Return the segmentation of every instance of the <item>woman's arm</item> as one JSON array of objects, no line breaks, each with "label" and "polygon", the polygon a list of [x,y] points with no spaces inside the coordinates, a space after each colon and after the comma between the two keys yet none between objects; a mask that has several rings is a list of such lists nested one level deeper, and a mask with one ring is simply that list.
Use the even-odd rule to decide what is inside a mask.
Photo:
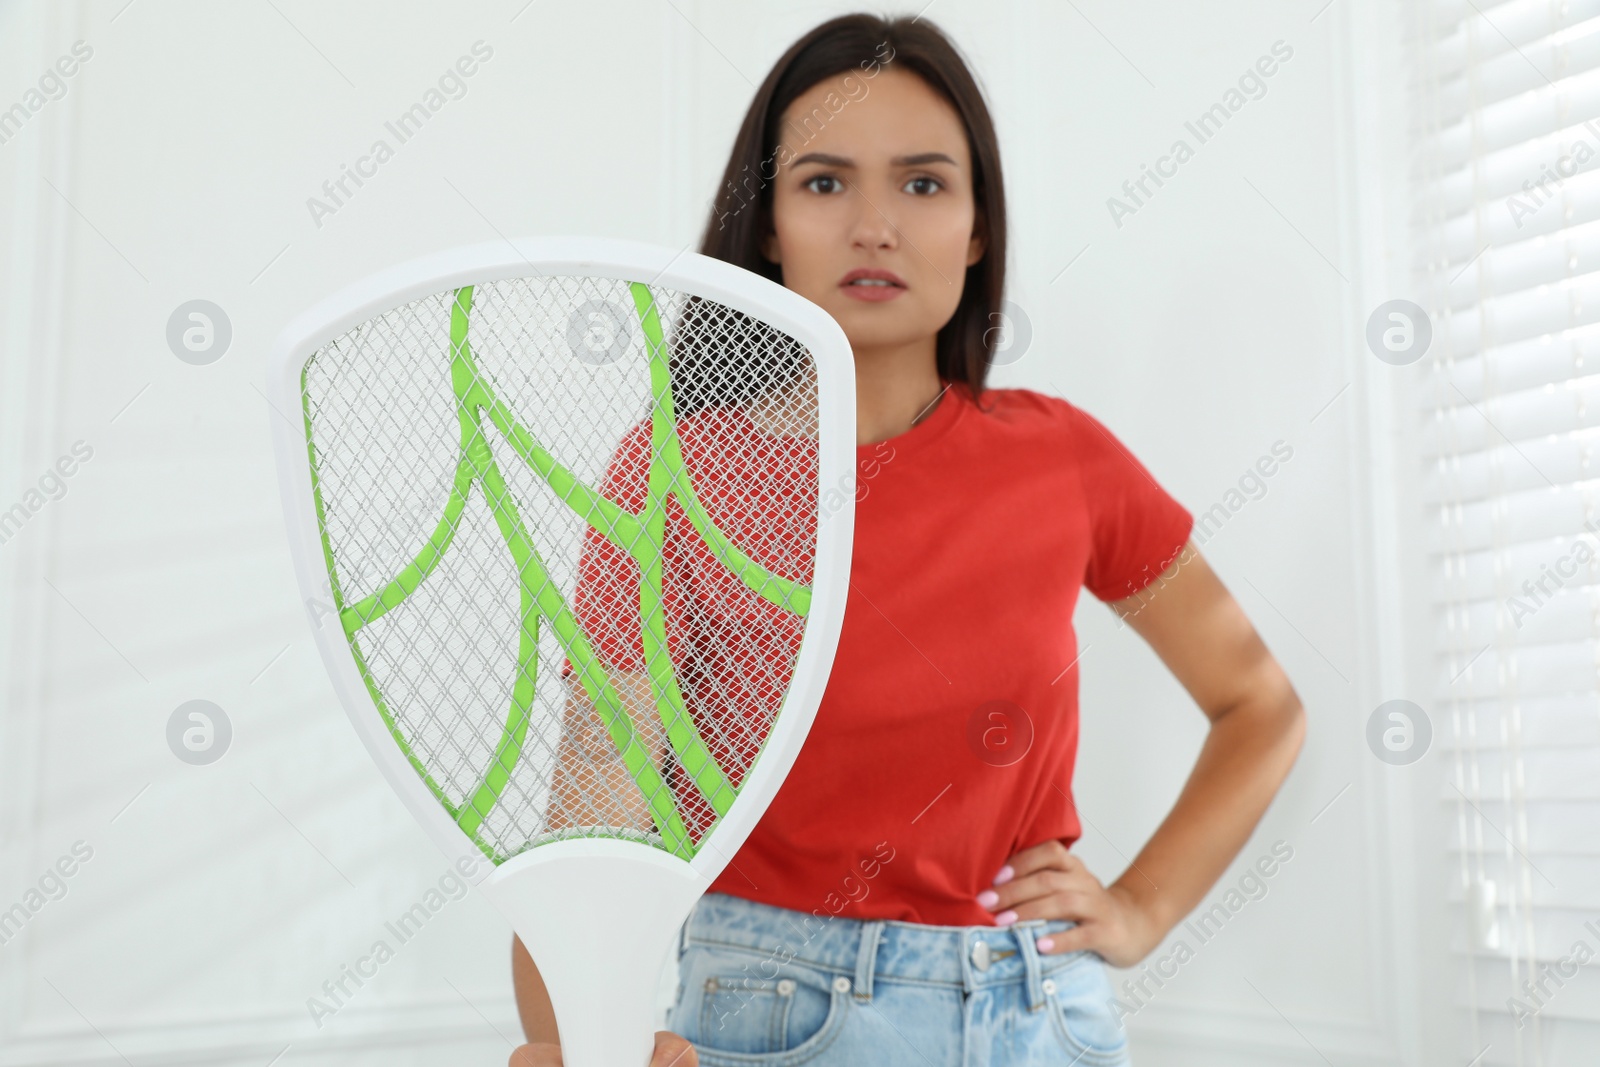
[{"label": "woman's arm", "polygon": [[1286,777],[1302,746],[1306,721],[1299,697],[1240,607],[1190,541],[1175,563],[1142,592],[1110,605],[1151,646],[1211,721],[1210,730],[1194,767],[1173,808],[1124,874],[1106,888],[1057,840],[1019,852],[979,900],[1005,922],[1032,918],[1075,919],[1079,926],[1048,939],[1040,951],[1061,952],[1090,947],[1119,968],[1139,962],[1198,903],[1240,851]]},{"label": "woman's arm", "polygon": [[[608,734],[604,731],[585,692],[574,680],[566,709],[566,725],[559,748],[559,762],[552,790],[547,825],[552,830],[578,824],[630,827],[648,831],[654,826],[648,803],[630,775]],[[513,980],[519,1015],[529,1042],[558,1044],[556,1020],[548,993],[536,965],[519,938],[513,938]],[[639,733],[651,745],[653,762],[659,769],[665,749],[661,724],[655,717],[646,673],[615,671],[610,676]]]}]

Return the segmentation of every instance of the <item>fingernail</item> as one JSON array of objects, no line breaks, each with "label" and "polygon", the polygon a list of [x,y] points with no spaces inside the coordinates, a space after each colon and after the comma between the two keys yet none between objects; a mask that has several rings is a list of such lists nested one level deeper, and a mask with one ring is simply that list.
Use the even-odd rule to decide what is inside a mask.
[{"label": "fingernail", "polygon": [[992,890],[985,890],[976,897],[977,902],[982,906],[987,908],[991,908],[998,903],[998,894]]},{"label": "fingernail", "polygon": [[1005,926],[1014,923],[1018,918],[1017,913],[1013,910],[1008,910],[999,914],[995,918],[996,925]]},{"label": "fingernail", "polygon": [[1014,871],[1010,864],[1002,867],[993,880],[993,885],[1001,885],[1011,880],[1014,876]]},{"label": "fingernail", "polygon": [[1036,940],[1036,945],[1037,949],[1043,952],[1049,952],[1054,946],[1053,938],[1048,937],[1044,937]]}]

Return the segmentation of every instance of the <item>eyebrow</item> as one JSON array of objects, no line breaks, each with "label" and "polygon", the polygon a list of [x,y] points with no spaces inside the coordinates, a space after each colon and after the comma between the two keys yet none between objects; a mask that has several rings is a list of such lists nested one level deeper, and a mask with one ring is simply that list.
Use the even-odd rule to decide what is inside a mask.
[{"label": "eyebrow", "polygon": [[[926,152],[911,155],[896,157],[890,160],[892,166],[915,166],[938,162],[948,163],[953,166],[959,166],[954,159],[942,152]],[[856,165],[849,158],[818,152],[812,152],[802,156],[793,161],[792,166],[810,163],[814,163],[844,168],[852,168]]]}]

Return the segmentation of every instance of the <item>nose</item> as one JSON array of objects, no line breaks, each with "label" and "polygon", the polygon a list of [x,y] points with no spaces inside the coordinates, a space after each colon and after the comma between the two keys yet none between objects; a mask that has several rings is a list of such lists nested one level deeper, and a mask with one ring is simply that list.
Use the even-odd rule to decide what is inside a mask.
[{"label": "nose", "polygon": [[899,233],[892,221],[885,213],[878,197],[871,196],[856,183],[851,183],[851,198],[855,212],[851,227],[852,247],[863,250],[880,251],[892,250],[898,247]]}]

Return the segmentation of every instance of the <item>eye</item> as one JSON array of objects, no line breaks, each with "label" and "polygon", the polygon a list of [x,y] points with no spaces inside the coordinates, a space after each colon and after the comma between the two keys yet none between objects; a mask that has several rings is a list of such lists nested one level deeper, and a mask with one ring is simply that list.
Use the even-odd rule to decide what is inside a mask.
[{"label": "eye", "polygon": [[919,176],[908,181],[904,188],[915,195],[930,195],[943,187],[941,182],[937,179],[929,176]]},{"label": "eye", "polygon": [[[843,184],[836,176],[821,174],[808,179],[803,185],[803,187],[817,193],[826,195],[843,188]],[[826,187],[818,188],[818,183],[827,183]]]}]

